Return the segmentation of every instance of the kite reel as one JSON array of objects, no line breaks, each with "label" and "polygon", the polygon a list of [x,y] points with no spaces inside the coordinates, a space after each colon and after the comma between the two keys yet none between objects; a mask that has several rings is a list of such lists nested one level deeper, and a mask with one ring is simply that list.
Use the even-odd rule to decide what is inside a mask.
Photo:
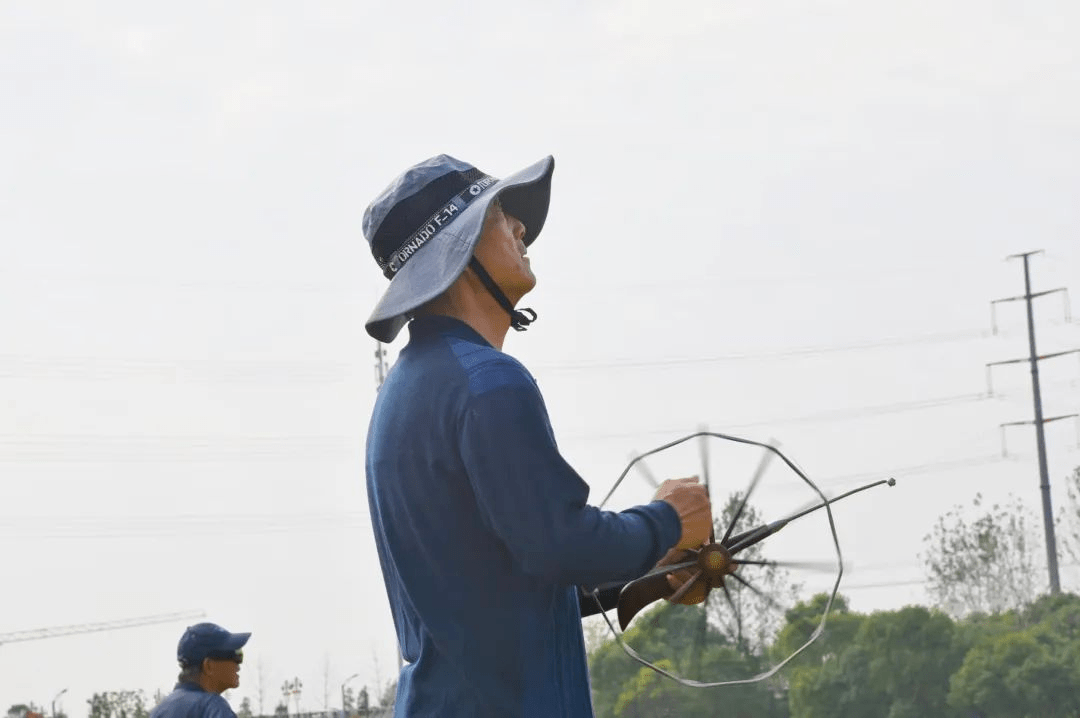
[{"label": "kite reel", "polygon": [[[763,448],[764,453],[747,488],[739,497],[739,502],[719,541],[715,536],[699,548],[668,557],[647,574],[625,584],[618,596],[617,615],[620,630],[616,630],[600,602],[599,591],[610,587],[599,587],[585,593],[592,596],[616,640],[631,658],[656,672],[681,684],[693,687],[707,687],[751,683],[767,679],[813,643],[823,632],[843,575],[843,561],[831,506],[844,498],[880,485],[895,486],[894,478],[878,480],[830,498],[773,444],[708,431],[704,429],[634,457],[623,471],[600,505],[604,506],[633,467],[638,466],[653,484],[657,484],[642,462],[645,458],[697,438],[701,454],[703,483],[709,493],[708,439],[714,438]],[[767,670],[746,679],[705,682],[680,677],[644,659],[625,642],[622,634],[636,615],[656,601],[664,599],[676,604],[692,590],[704,588],[706,600],[715,588],[722,591],[730,607],[737,610],[728,583],[733,581],[768,601],[773,601],[739,571],[748,566],[806,567],[806,563],[767,561],[754,556],[750,549],[799,519],[823,509],[826,515],[836,557],[836,577],[818,625],[804,644]],[[783,518],[735,534],[735,529],[746,512],[749,501],[773,456],[780,458],[818,497],[812,504]],[[668,578],[674,574],[684,575],[689,571],[689,577],[676,589]]]}]

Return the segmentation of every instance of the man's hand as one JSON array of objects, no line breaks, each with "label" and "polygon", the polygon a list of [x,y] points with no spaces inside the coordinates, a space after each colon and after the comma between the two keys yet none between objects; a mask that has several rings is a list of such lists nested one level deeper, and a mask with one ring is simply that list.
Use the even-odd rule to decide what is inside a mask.
[{"label": "man's hand", "polygon": [[663,481],[653,500],[663,500],[669,503],[679,515],[682,531],[680,539],[674,548],[683,550],[698,548],[708,540],[713,530],[711,505],[704,486],[699,483],[697,477]]},{"label": "man's hand", "polygon": [[[704,601],[708,593],[706,583],[699,579],[676,603],[686,605],[695,605]],[[677,591],[683,584],[691,578],[697,569],[690,568],[667,574],[667,580],[673,591]],[[682,563],[691,559],[691,554],[687,551],[676,549],[672,549],[657,563],[657,567]]]}]

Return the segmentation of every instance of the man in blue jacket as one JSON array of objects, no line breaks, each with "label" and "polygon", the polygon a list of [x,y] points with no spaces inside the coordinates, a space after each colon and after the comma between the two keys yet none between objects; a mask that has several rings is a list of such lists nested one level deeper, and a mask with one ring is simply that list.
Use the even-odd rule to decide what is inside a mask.
[{"label": "man in blue jacket", "polygon": [[664,482],[652,503],[615,514],[588,505],[588,486],[560,454],[537,383],[521,363],[501,351],[508,329],[525,330],[537,314],[515,306],[536,283],[526,252],[545,224],[554,162],[550,156],[501,181],[453,157],[439,155],[408,169],[369,205],[362,227],[375,259],[390,283],[365,326],[380,342],[391,342],[407,323],[410,337],[380,390],[367,436],[366,476],[373,528],[404,665],[398,680],[395,716],[559,717],[592,715],[578,588],[634,579],[649,570],[671,549],[695,548],[707,540],[713,524],[705,489],[693,479]]},{"label": "man in blue jacket", "polygon": [[181,669],[176,686],[150,713],[150,718],[236,718],[236,714],[221,695],[226,689],[239,687],[239,672],[243,657],[242,649],[250,637],[251,633],[232,633],[214,623],[200,623],[187,628],[178,643],[177,656]]}]

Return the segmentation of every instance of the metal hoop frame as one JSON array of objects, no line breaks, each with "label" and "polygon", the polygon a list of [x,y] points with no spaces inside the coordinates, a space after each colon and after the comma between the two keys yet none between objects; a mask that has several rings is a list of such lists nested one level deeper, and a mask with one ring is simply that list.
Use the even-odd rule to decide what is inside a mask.
[{"label": "metal hoop frame", "polygon": [[[822,503],[820,507],[825,509],[837,559],[837,575],[819,623],[806,642],[781,661],[767,670],[749,678],[714,682],[705,682],[684,678],[657,666],[644,658],[626,643],[622,634],[615,627],[601,604],[597,590],[586,591],[596,603],[613,636],[628,656],[640,664],[682,685],[697,688],[706,688],[756,683],[770,678],[813,643],[824,631],[843,573],[843,559],[831,506],[836,499],[829,500],[818,486],[801,471],[786,455],[773,445],[740,437],[708,431],[697,431],[636,456],[625,468],[599,506],[604,506],[635,464],[647,457],[672,448],[695,438],[710,437],[763,448],[777,456],[820,497]],[[748,492],[744,502],[750,497]]]}]

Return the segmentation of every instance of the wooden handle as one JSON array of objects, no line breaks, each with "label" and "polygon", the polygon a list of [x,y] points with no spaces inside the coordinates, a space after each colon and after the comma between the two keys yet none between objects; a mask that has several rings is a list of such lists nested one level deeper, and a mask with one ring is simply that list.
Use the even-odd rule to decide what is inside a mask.
[{"label": "wooden handle", "polygon": [[630,621],[645,607],[658,600],[672,595],[674,592],[667,580],[667,572],[651,575],[629,582],[620,593],[617,606],[620,629],[625,630]]}]

